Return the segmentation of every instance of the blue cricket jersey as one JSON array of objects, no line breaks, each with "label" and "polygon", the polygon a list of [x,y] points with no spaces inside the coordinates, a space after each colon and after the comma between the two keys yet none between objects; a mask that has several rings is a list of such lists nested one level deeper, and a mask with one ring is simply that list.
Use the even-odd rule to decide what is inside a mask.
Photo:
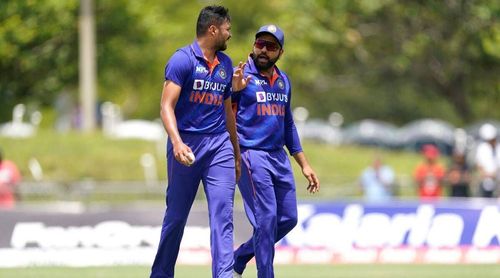
[{"label": "blue cricket jersey", "polygon": [[213,134],[217,133],[221,133],[226,131],[225,123],[224,100],[231,96],[232,77],[233,73],[232,62],[230,58],[220,51],[216,52],[216,58],[211,65],[204,58],[201,49],[195,39],[192,44],[177,50],[169,60],[165,68],[165,80],[169,80],[182,87],[181,92],[175,108],[175,114],[178,128],[180,132],[201,133]]},{"label": "blue cricket jersey", "polygon": [[291,111],[291,86],[287,75],[276,67],[272,80],[260,74],[256,68],[252,59],[249,57],[245,71],[244,76],[252,75],[252,77],[246,88],[239,92],[232,93],[233,105],[233,109],[236,109],[236,120],[240,146],[244,148],[257,149],[271,151],[282,149],[285,144],[288,150],[292,155],[302,151],[302,149]]}]

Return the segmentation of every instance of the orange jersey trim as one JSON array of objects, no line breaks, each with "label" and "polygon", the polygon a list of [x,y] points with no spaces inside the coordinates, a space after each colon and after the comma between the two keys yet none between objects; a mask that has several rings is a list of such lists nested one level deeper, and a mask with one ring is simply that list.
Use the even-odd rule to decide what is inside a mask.
[{"label": "orange jersey trim", "polygon": [[214,60],[211,64],[206,58],[205,60],[209,68],[210,73],[211,75],[216,66],[220,64],[220,63],[217,56],[215,56]]}]

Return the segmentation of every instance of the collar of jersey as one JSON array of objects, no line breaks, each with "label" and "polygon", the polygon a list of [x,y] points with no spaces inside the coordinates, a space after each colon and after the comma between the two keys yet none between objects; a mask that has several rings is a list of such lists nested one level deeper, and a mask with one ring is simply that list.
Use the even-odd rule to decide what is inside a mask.
[{"label": "collar of jersey", "polygon": [[204,60],[204,57],[201,49],[199,45],[195,39],[191,45],[191,49],[196,57]]},{"label": "collar of jersey", "polygon": [[211,63],[207,60],[205,58],[199,45],[195,39],[193,43],[191,44],[191,48],[195,56],[200,59],[204,60],[207,64],[211,73],[216,66],[220,64],[220,61],[218,55],[218,50],[215,54],[215,58],[213,62],[214,63]]}]

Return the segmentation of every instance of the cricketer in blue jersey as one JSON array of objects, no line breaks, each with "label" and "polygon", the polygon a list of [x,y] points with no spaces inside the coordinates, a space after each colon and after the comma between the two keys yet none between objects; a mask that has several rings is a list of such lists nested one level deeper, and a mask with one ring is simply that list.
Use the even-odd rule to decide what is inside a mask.
[{"label": "cricketer in blue jersey", "polygon": [[192,44],[177,50],[169,60],[165,68],[165,79],[161,101],[161,118],[168,134],[167,153],[167,164],[168,186],[166,192],[166,207],[157,254],[153,263],[150,277],[174,277],[174,270],[186,222],[201,180],[208,203],[209,221],[211,233],[212,277],[232,278],[233,266],[233,204],[236,182],[240,174],[240,155],[234,116],[231,109],[231,90],[233,73],[232,62],[222,51],[226,49],[226,43],[231,37],[230,26],[230,17],[226,8],[219,6],[208,6],[201,10],[197,23],[197,36]]},{"label": "cricketer in blue jersey", "polygon": [[[273,265],[274,253],[274,244],[286,235],[297,224],[297,211],[295,183],[289,159],[283,147],[285,146],[301,168],[303,174],[308,180],[308,191],[315,194],[320,188],[319,180],[307,160],[302,149],[291,111],[291,86],[288,76],[274,65],[283,53],[284,35],[281,29],[275,25],[265,25],[258,30],[252,52],[243,73],[236,74],[252,77],[248,81],[245,88],[238,92],[233,92],[233,108],[236,114],[236,121],[242,160],[242,174],[238,186],[243,197],[246,214],[254,229],[252,237],[235,251],[234,276],[240,277],[249,261],[255,256],[258,277],[274,277]],[[236,71],[242,71],[241,65]]]}]

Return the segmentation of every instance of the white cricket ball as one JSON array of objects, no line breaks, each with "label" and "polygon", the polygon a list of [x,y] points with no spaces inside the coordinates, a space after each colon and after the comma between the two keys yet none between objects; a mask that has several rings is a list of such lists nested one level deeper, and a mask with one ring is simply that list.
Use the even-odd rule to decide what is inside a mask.
[{"label": "white cricket ball", "polygon": [[187,155],[188,160],[188,164],[191,165],[195,162],[195,157],[193,153],[191,152],[190,151]]}]

